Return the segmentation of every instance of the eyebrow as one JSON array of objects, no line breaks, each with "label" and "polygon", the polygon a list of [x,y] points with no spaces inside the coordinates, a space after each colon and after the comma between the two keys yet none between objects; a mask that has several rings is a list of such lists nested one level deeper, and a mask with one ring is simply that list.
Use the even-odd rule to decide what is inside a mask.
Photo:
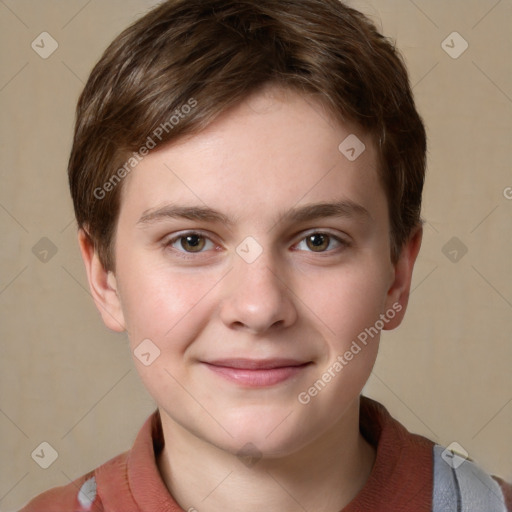
[{"label": "eyebrow", "polygon": [[321,218],[333,217],[350,218],[359,218],[362,220],[369,220],[372,218],[369,212],[366,208],[359,204],[349,200],[343,200],[331,203],[319,203],[293,208],[279,217],[281,221],[296,222],[305,222]]},{"label": "eyebrow", "polygon": [[144,211],[137,223],[139,225],[151,224],[163,220],[173,218],[202,221],[214,223],[222,223],[228,225],[232,225],[233,221],[223,214],[217,211],[207,207],[202,207],[196,206],[190,207],[168,204],[161,207]]},{"label": "eyebrow", "polygon": [[[331,203],[317,203],[293,208],[281,214],[279,218],[278,222],[295,222],[297,223],[311,221],[317,219],[330,217],[347,218],[358,218],[362,220],[369,220],[372,218],[369,212],[366,208],[359,204],[349,200],[343,200]],[[232,227],[236,221],[219,212],[208,207],[194,206],[181,206],[169,204],[160,207],[144,211],[136,225],[146,225],[173,218],[192,220],[214,223],[221,223]]]}]

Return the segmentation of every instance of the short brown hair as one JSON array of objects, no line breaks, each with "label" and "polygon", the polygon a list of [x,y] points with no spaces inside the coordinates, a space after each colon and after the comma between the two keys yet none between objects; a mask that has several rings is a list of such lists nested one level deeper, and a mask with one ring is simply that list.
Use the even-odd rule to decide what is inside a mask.
[{"label": "short brown hair", "polygon": [[[406,69],[393,43],[379,33],[373,23],[361,13],[336,0],[168,0],[155,8],[128,28],[113,41],[94,68],[78,102],[75,135],[68,168],[69,180],[78,226],[87,232],[106,270],[114,269],[113,248],[122,187],[121,179],[131,170],[125,164],[143,147],[156,147],[204,128],[222,112],[240,102],[266,84],[273,83],[318,96],[338,120],[355,122],[376,141],[379,158],[379,173],[388,201],[391,231],[391,257],[395,262],[405,241],[419,224],[426,157],[426,136],[422,121],[416,110]],[[158,127],[164,127],[159,138],[152,136]],[[170,122],[174,115],[180,122]]]}]

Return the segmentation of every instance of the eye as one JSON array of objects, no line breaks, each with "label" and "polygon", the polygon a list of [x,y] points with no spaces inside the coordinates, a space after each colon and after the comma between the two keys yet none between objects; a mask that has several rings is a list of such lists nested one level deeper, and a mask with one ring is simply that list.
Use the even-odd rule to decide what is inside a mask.
[{"label": "eye", "polygon": [[332,235],[320,232],[316,232],[310,234],[303,239],[296,245],[296,249],[301,250],[307,250],[313,252],[326,252],[349,244]]},{"label": "eye", "polygon": [[209,239],[203,235],[199,233],[186,233],[172,239],[165,245],[167,245],[181,252],[192,253],[196,253],[203,252],[204,249],[213,249],[215,246],[213,242]]}]

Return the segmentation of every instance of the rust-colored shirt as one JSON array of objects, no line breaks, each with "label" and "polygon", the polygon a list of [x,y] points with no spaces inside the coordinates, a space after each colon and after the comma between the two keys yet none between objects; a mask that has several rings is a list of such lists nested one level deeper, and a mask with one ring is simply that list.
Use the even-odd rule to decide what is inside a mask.
[{"label": "rust-colored shirt", "polygon": [[[467,512],[512,512],[512,486],[486,474],[470,461],[460,457],[423,437],[409,433],[400,423],[393,419],[382,405],[362,396],[360,415],[360,429],[364,437],[376,448],[376,459],[371,474],[362,490],[341,512]],[[112,459],[96,469],[65,486],[49,490],[30,501],[20,512],[185,512],[170,495],[159,473],[156,458],[164,444],[159,412],[155,411],[147,420],[140,431],[131,450]]]}]

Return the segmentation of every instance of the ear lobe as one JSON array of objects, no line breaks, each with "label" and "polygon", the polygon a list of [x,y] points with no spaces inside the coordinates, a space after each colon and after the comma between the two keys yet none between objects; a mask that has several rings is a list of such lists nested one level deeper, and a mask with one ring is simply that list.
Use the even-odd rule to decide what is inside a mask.
[{"label": "ear lobe", "polygon": [[398,260],[394,267],[394,279],[388,291],[386,303],[386,308],[396,310],[396,315],[388,322],[384,328],[386,330],[391,330],[399,326],[403,319],[407,308],[414,266],[417,257],[421,246],[423,231],[422,226],[419,226],[412,234],[409,239],[403,247]]},{"label": "ear lobe", "polygon": [[113,272],[105,270],[100,260],[91,240],[85,231],[81,229],[78,234],[78,240],[81,253],[84,263],[92,296],[106,326],[110,329],[117,332],[122,332],[126,329],[120,300],[118,295],[116,278]]}]

